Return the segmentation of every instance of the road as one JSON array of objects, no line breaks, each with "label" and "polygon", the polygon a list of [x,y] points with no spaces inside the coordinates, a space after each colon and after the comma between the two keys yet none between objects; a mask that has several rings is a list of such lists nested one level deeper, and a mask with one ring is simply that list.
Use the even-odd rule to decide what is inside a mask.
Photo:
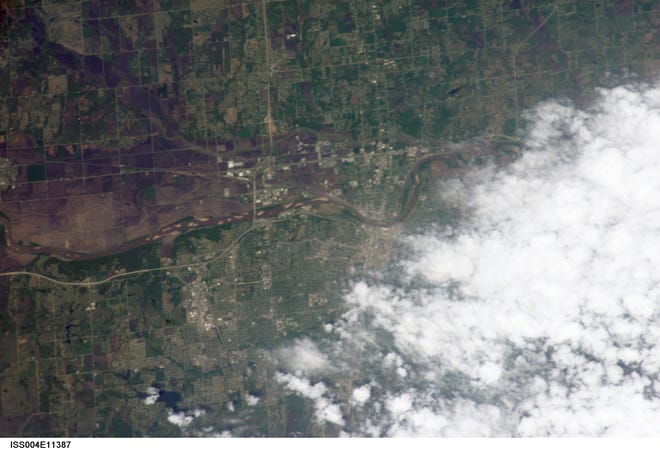
[{"label": "road", "polygon": [[[386,228],[398,225],[406,221],[414,210],[418,202],[421,185],[419,174],[430,163],[461,155],[461,149],[446,149],[422,158],[414,164],[408,173],[403,189],[400,209],[396,216],[387,220],[371,217],[356,206],[344,200],[318,190],[310,190],[311,198],[263,209],[250,214],[246,213],[229,218],[217,219],[208,218],[200,219],[184,219],[178,223],[169,225],[152,234],[114,248],[110,251],[88,254],[82,254],[45,246],[27,246],[19,244],[12,239],[11,222],[6,216],[0,215],[0,225],[4,226],[7,246],[11,251],[24,254],[47,255],[66,261],[81,260],[90,260],[121,253],[155,242],[172,233],[180,234],[193,230],[246,221],[252,221],[251,226],[245,231],[225,250],[210,260],[192,264],[141,269],[129,272],[115,274],[100,280],[70,281],[59,280],[39,273],[25,270],[11,271],[0,273],[0,277],[31,276],[64,286],[98,286],[122,278],[146,273],[180,269],[208,264],[221,258],[247,234],[270,223],[287,220],[297,215],[307,213],[302,207],[332,203],[340,209],[349,213],[357,223],[369,226]],[[505,140],[510,143],[519,144],[517,140],[504,136],[487,136],[473,139],[477,141],[491,143],[495,140]],[[279,216],[294,211],[285,217]]]}]

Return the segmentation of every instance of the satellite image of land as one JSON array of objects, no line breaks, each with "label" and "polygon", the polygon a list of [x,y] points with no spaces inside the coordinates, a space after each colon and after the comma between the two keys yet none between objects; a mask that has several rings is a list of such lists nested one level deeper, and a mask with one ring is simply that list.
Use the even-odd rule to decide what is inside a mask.
[{"label": "satellite image of land", "polygon": [[0,436],[325,437],[352,436],[644,436],[660,434],[660,110],[660,4],[654,1],[338,0],[0,0]]}]

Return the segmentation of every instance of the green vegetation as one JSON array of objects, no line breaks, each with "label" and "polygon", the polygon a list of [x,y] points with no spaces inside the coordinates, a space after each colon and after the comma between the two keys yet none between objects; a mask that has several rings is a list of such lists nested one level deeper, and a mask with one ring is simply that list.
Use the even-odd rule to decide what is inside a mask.
[{"label": "green vegetation", "polygon": [[27,167],[27,177],[30,182],[44,181],[46,176],[45,169],[45,165],[31,165]]},{"label": "green vegetation", "polygon": [[[383,267],[397,243],[397,231],[363,226],[348,209],[318,211],[308,205],[270,215],[281,203],[315,197],[322,186],[375,219],[386,220],[399,213],[408,175],[419,159],[446,150],[447,144],[484,135],[518,136],[524,132],[524,111],[549,97],[566,97],[581,103],[598,85],[610,84],[629,71],[646,80],[657,73],[657,14],[651,1],[453,2],[395,0],[371,3],[354,0],[237,3],[227,4],[202,0],[163,0],[155,12],[151,2],[62,1],[3,9],[7,19],[0,84],[0,187],[3,197],[20,177],[25,198],[16,200],[21,209],[47,215],[35,195],[87,195],[94,187],[118,214],[102,233],[123,233],[126,222],[137,218],[121,214],[133,195],[140,201],[147,228],[154,213],[181,205],[161,204],[169,194],[196,190],[199,167],[212,171],[242,160],[262,164],[256,176],[251,165],[233,166],[231,189],[205,194],[176,226],[205,215],[218,203],[227,216],[239,217],[258,196],[261,218],[247,214],[242,222],[198,229],[120,254],[89,261],[67,262],[44,254],[26,268],[63,281],[86,282],[143,269],[163,269],[126,276],[101,285],[69,286],[23,276],[0,278],[0,367],[3,387],[18,400],[2,404],[0,434],[34,436],[175,436],[193,432],[168,423],[169,408],[162,403],[143,405],[144,393],[152,385],[181,395],[181,409],[203,408],[207,415],[194,420],[198,430],[210,425],[218,432],[240,421],[235,435],[307,435],[317,433],[309,405],[300,396],[288,395],[271,380],[277,368],[267,353],[298,337],[318,334],[343,313],[342,288],[351,268]],[[404,230],[414,231],[429,224],[450,224],[458,212],[430,193],[443,170],[428,166],[419,171],[421,196]],[[284,135],[307,127],[310,152],[301,154],[302,141]],[[464,159],[444,160],[449,169],[465,167]],[[107,193],[104,177],[121,185]],[[71,178],[87,180],[85,186],[63,183]],[[503,154],[512,149],[499,142],[492,147]],[[158,167],[160,157],[181,167]],[[248,394],[260,397],[256,405],[247,407]],[[161,179],[169,180],[172,191],[161,190]],[[274,194],[290,189],[285,200]]]}]

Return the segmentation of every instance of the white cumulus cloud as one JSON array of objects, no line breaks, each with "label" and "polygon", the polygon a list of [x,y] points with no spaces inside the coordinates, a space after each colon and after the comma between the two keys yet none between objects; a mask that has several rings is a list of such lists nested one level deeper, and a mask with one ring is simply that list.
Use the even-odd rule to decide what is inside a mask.
[{"label": "white cumulus cloud", "polygon": [[367,402],[371,395],[371,387],[368,385],[364,385],[354,389],[352,393],[351,399],[354,404],[361,405]]},{"label": "white cumulus cloud", "polygon": [[173,424],[183,428],[187,427],[191,424],[195,417],[187,415],[181,411],[180,412],[172,413],[168,416],[168,421]]},{"label": "white cumulus cloud", "polygon": [[276,357],[279,363],[285,367],[290,372],[300,371],[307,374],[314,374],[328,368],[328,362],[325,355],[319,349],[316,343],[307,338],[297,340],[292,344],[277,351]]},{"label": "white cumulus cloud", "polygon": [[144,400],[145,405],[152,405],[156,403],[159,398],[160,394],[160,393],[159,389],[152,386],[151,386],[146,390],[147,396]]},{"label": "white cumulus cloud", "polygon": [[[546,102],[532,111],[522,157],[507,167],[475,170],[458,180],[442,183],[438,194],[449,203],[456,203],[465,213],[453,227],[405,238],[413,255],[398,263],[401,276],[374,282],[356,281],[346,296],[348,312],[328,330],[337,340],[331,354],[317,356],[318,347],[308,340],[296,344],[300,355],[309,354],[307,368],[291,354],[289,372],[324,373],[331,367],[349,367],[376,381],[379,388],[342,394],[341,389],[288,373],[278,373],[278,382],[314,401],[352,435],[490,436],[660,436],[660,236],[660,88],[648,85],[601,89],[593,106],[581,111],[567,102]],[[342,417],[355,402],[365,405],[355,417]]]},{"label": "white cumulus cloud", "polygon": [[248,394],[246,398],[246,402],[248,406],[254,406],[258,404],[260,400],[260,398],[256,396]]},{"label": "white cumulus cloud", "polygon": [[316,419],[322,423],[326,421],[340,426],[344,425],[344,420],[339,406],[333,403],[327,395],[328,389],[322,382],[312,385],[308,378],[289,374],[278,373],[276,375],[276,380],[290,390],[300,395],[313,401],[316,412]]},{"label": "white cumulus cloud", "polygon": [[182,411],[174,412],[171,409],[167,419],[169,422],[182,428],[185,428],[191,425],[195,418],[203,417],[207,414],[204,410],[197,408],[186,412]]}]

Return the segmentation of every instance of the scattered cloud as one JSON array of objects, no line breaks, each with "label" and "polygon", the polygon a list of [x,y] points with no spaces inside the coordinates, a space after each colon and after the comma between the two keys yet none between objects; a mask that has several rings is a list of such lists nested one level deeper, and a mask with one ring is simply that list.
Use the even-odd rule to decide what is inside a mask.
[{"label": "scattered cloud", "polygon": [[173,411],[168,417],[169,422],[182,428],[188,427],[192,422],[195,418],[186,414],[185,412],[180,411],[175,413]]},{"label": "scattered cloud", "polygon": [[[397,263],[401,275],[369,282],[356,280],[345,296],[348,310],[341,320],[327,327],[326,355],[310,340],[301,340],[278,354],[278,361],[289,361],[275,379],[314,403],[318,418],[345,426],[345,435],[438,436],[660,436],[660,412],[660,208],[660,88],[651,85],[627,86],[600,90],[594,105],[581,111],[568,102],[550,101],[528,113],[529,125],[522,158],[503,169],[481,168],[457,180],[442,183],[437,194],[465,211],[458,224],[405,238],[412,255]],[[378,389],[343,391],[333,384],[329,368],[345,367],[377,382]],[[312,384],[309,377],[327,375],[323,383]],[[355,404],[362,405],[353,416],[348,415]]]},{"label": "scattered cloud", "polygon": [[286,374],[278,372],[275,377],[276,381],[284,385],[287,389],[313,401],[316,411],[316,417],[318,421],[322,423],[326,421],[340,426],[344,426],[344,420],[339,406],[331,401],[326,395],[328,391],[325,385],[321,382],[312,385],[308,379],[299,375]]},{"label": "scattered cloud", "polygon": [[171,411],[167,419],[169,422],[182,428],[186,428],[192,423],[194,419],[206,415],[205,411],[196,407],[195,409],[186,412],[182,411],[176,411],[178,412]]},{"label": "scattered cloud", "polygon": [[207,426],[201,429],[191,430],[192,437],[210,437],[219,438],[217,437],[224,438],[233,437],[232,431],[228,430],[217,431],[213,426]]},{"label": "scattered cloud", "polygon": [[248,406],[254,406],[258,404],[260,400],[260,398],[256,396],[248,394],[246,398],[246,402]]},{"label": "scattered cloud", "polygon": [[293,372],[299,371],[306,374],[312,374],[326,370],[329,366],[325,355],[319,349],[316,343],[307,338],[297,340],[292,344],[279,350],[276,354],[277,361],[288,371]]},{"label": "scattered cloud", "polygon": [[144,400],[145,405],[152,405],[156,403],[159,398],[160,394],[160,392],[158,388],[151,386],[147,389],[146,394],[147,392],[147,396]]},{"label": "scattered cloud", "polygon": [[371,387],[368,385],[363,385],[353,390],[351,398],[352,403],[357,405],[361,405],[367,402],[371,395]]}]

